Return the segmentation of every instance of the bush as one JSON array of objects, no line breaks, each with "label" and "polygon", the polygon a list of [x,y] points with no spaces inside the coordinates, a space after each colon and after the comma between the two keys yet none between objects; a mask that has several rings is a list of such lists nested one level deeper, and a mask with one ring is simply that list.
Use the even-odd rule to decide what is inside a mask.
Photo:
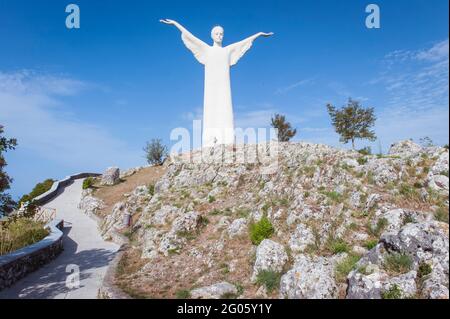
[{"label": "bush", "polygon": [[402,297],[402,291],[397,284],[394,284],[386,291],[382,293],[382,299],[401,299]]},{"label": "bush", "polygon": [[349,254],[345,259],[338,263],[337,264],[335,268],[335,276],[337,281],[340,282],[344,282],[346,279],[348,275],[355,267],[358,261],[360,260],[360,256],[353,254]]},{"label": "bush", "polygon": [[420,263],[418,271],[418,278],[422,278],[432,273],[432,268],[430,264],[423,262],[421,263]]},{"label": "bush", "polygon": [[371,147],[369,146],[367,147],[365,147],[359,150],[358,149],[358,153],[360,153],[362,155],[371,155],[372,153]]},{"label": "bush", "polygon": [[152,139],[152,141],[147,143],[143,150],[144,150],[145,154],[145,156],[149,164],[156,165],[162,165],[162,164],[164,160],[167,155],[167,148],[166,146],[162,144],[162,140],[160,139]]},{"label": "bush", "polygon": [[369,160],[365,157],[359,157],[357,160],[358,164],[361,165],[365,165],[368,161]]},{"label": "bush", "polygon": [[26,218],[19,218],[9,222],[5,222],[0,225],[0,255],[7,254],[19,249],[35,243],[41,240],[46,237],[50,232],[46,229],[45,229],[43,224]]},{"label": "bush", "polygon": [[55,181],[52,179],[49,179],[37,184],[36,185],[30,193],[23,196],[22,197],[19,201],[19,206],[24,203],[26,202],[30,202],[30,201],[48,191],[52,186]]},{"label": "bush", "polygon": [[272,224],[269,219],[265,216],[263,216],[260,221],[256,223],[252,223],[250,226],[250,238],[252,242],[254,245],[258,245],[265,239],[269,238],[273,235],[274,231],[274,228]]},{"label": "bush", "polygon": [[155,184],[150,184],[146,187],[148,187],[148,194],[152,196],[153,196],[155,192]]},{"label": "bush", "polygon": [[347,243],[342,239],[330,239],[328,243],[328,247],[330,251],[334,254],[343,253],[343,252],[347,252],[349,251],[349,247]]},{"label": "bush", "polygon": [[83,180],[82,189],[84,190],[92,187],[93,183],[94,183],[94,179],[91,177],[89,177]]},{"label": "bush", "polygon": [[265,287],[269,293],[278,288],[281,278],[281,273],[276,272],[269,270],[263,270],[258,273],[256,283],[257,281],[257,284],[265,286]]},{"label": "bush", "polygon": [[398,253],[394,253],[389,255],[385,258],[384,265],[386,269],[387,270],[391,272],[396,274],[400,274],[405,273],[411,270],[413,263],[413,262],[410,256],[406,254]]},{"label": "bush", "polygon": [[365,242],[364,246],[369,250],[373,249],[378,243],[378,240],[369,240]]}]

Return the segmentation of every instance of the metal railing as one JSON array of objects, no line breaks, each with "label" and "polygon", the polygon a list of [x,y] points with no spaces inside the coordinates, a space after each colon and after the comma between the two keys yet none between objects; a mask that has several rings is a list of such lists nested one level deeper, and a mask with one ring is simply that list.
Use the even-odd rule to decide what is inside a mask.
[{"label": "metal railing", "polygon": [[37,221],[45,223],[45,224],[48,223],[56,218],[56,209],[47,207],[39,207],[35,215],[34,216],[34,220]]}]

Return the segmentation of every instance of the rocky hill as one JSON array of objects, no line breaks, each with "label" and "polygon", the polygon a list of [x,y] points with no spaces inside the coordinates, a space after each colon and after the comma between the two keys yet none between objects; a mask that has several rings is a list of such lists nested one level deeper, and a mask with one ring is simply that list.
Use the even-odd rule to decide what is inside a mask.
[{"label": "rocky hill", "polygon": [[[116,231],[128,236],[130,243],[117,269],[116,284],[133,297],[187,298],[445,298],[449,298],[448,168],[449,149],[437,147],[423,148],[409,140],[392,145],[388,155],[362,155],[357,152],[336,149],[328,146],[305,143],[281,143],[278,160],[268,171],[266,164],[212,161],[208,163],[191,162],[200,155],[196,152],[166,161],[158,178],[123,195],[113,206],[101,199],[101,192],[118,186],[87,190],[80,205],[88,214],[97,214],[105,205],[113,207],[103,220],[101,227],[104,238],[113,238]],[[124,214],[132,215],[132,226],[123,227]],[[209,153],[220,158],[227,149],[217,148]],[[123,174],[123,183],[127,183],[126,176],[141,173],[140,168]],[[251,150],[251,146],[234,148],[234,153]]]}]

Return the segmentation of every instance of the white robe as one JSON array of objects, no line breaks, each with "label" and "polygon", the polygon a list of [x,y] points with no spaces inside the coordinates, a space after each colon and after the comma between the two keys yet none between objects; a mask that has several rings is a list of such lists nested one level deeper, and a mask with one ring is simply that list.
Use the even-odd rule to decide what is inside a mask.
[{"label": "white robe", "polygon": [[252,37],[225,47],[215,46],[210,46],[197,38],[188,32],[182,32],[182,39],[187,48],[192,52],[197,60],[205,66],[204,95],[203,122],[202,147],[209,147],[215,144],[234,144],[235,137],[230,77],[230,67],[236,64],[246,51],[250,49],[254,40]]}]

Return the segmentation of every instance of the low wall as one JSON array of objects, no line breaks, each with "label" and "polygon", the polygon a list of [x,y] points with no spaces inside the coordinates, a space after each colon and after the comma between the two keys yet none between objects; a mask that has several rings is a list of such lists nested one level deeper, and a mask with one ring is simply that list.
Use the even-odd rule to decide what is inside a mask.
[{"label": "low wall", "polygon": [[68,176],[65,178],[61,180],[54,182],[51,188],[46,192],[37,197],[32,200],[38,205],[43,205],[45,204],[57,196],[59,191],[66,186],[71,184],[74,180],[82,178],[91,177],[96,177],[101,175],[102,174],[94,173],[79,173],[77,174]]},{"label": "low wall", "polygon": [[50,230],[50,234],[42,240],[36,243],[13,252],[7,255],[0,256],[0,290],[9,287],[14,283],[42,266],[52,260],[62,252],[63,248],[63,242],[62,244],[63,235],[62,230],[64,226],[63,220],[54,220],[46,225]]}]

